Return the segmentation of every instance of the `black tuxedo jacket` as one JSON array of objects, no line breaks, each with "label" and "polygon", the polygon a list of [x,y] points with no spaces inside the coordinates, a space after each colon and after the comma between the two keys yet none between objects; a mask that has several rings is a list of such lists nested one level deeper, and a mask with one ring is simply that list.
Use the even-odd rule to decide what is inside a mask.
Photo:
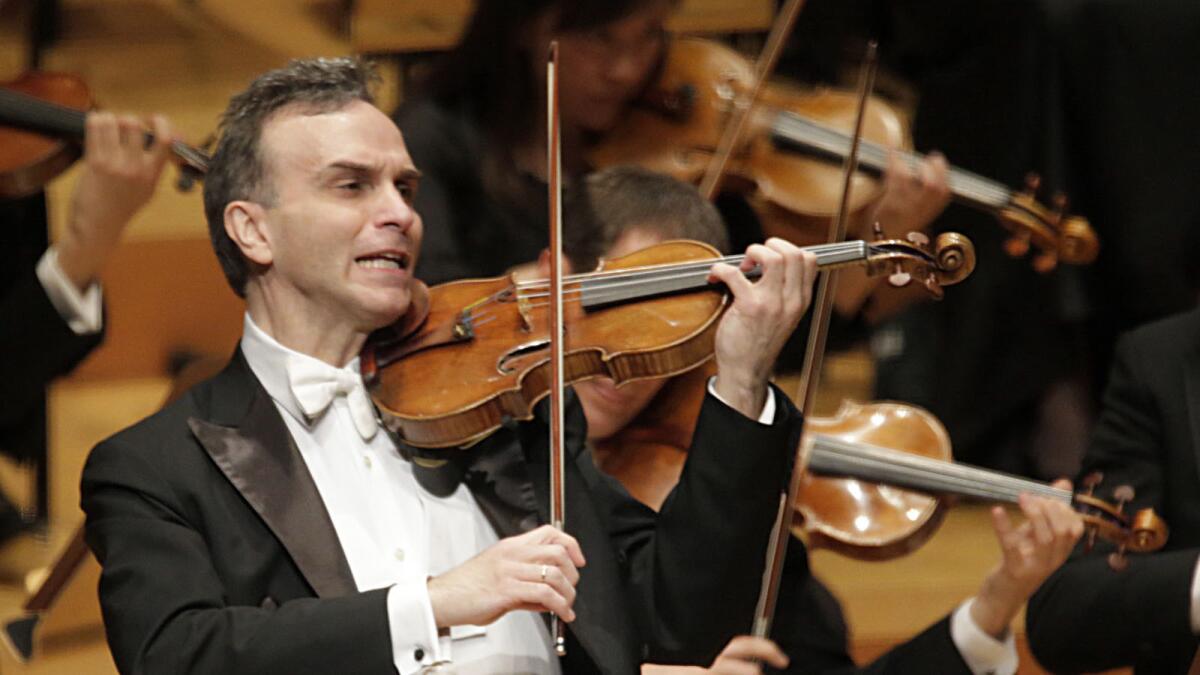
[{"label": "black tuxedo jacket", "polygon": [[[108,639],[118,668],[125,673],[393,673],[384,589],[358,593],[328,514],[277,410],[238,353],[224,371],[153,416],[96,446],[85,467],[82,488],[87,540],[103,567],[100,592]],[[576,405],[569,429],[567,529],[579,540],[589,564],[581,569],[565,672],[633,673],[641,660],[708,662],[733,634],[748,630],[759,586],[766,544],[799,430],[799,415],[777,390],[778,410],[773,426],[761,425],[712,400],[705,403],[684,477],[658,517],[595,468],[583,447],[582,415]],[[432,490],[464,479],[501,536],[510,535],[544,518],[546,460],[544,424],[536,421],[499,432],[460,461],[420,476]]]},{"label": "black tuxedo jacket", "polygon": [[1101,470],[1105,477],[1097,495],[1107,499],[1116,485],[1129,485],[1137,492],[1130,509],[1153,507],[1171,528],[1168,543],[1160,553],[1129,557],[1130,569],[1121,573],[1111,571],[1105,559],[1112,546],[1099,546],[1090,554],[1080,551],[1045,583],[1029,604],[1027,622],[1031,646],[1039,661],[1055,672],[1092,671],[1134,665],[1138,673],[1185,673],[1198,645],[1190,627],[1190,588],[1200,548],[1200,311],[1193,311],[1145,326],[1119,340],[1100,418],[1080,475]]}]

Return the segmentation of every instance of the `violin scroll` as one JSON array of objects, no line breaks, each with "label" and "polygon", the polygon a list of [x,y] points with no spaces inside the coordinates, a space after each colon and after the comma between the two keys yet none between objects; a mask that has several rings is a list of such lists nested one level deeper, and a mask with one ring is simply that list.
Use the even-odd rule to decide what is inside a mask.
[{"label": "violin scroll", "polygon": [[1110,568],[1118,572],[1123,571],[1129,567],[1127,553],[1145,553],[1157,551],[1165,545],[1169,532],[1168,527],[1151,508],[1140,509],[1131,515],[1124,508],[1133,500],[1135,493],[1131,486],[1122,485],[1115,488],[1112,495],[1115,503],[1110,503],[1094,496],[1095,489],[1103,479],[1101,472],[1093,472],[1080,481],[1084,490],[1074,496],[1074,501],[1084,521],[1087,551],[1092,549],[1098,537],[1113,543],[1118,549],[1107,557]]},{"label": "violin scroll", "polygon": [[928,236],[918,232],[910,232],[904,240],[883,239],[881,230],[877,223],[875,227],[877,239],[870,244],[867,271],[870,276],[887,272],[889,284],[898,287],[905,286],[914,278],[918,279],[934,297],[940,299],[942,295],[941,286],[957,284],[970,275],[974,268],[976,259],[974,247],[970,240],[958,233],[944,233],[938,236],[932,248]]}]

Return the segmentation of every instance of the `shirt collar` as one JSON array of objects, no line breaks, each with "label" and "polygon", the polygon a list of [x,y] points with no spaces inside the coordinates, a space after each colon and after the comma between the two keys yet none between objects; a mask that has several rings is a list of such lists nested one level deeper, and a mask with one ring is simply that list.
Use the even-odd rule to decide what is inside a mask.
[{"label": "shirt collar", "polygon": [[[270,397],[293,417],[307,427],[311,425],[292,392],[288,380],[286,365],[289,356],[313,362],[321,367],[335,369],[334,367],[320,360],[284,346],[256,325],[248,312],[244,316],[244,323],[240,346],[247,363]],[[359,377],[360,357],[356,357],[341,369]]]}]

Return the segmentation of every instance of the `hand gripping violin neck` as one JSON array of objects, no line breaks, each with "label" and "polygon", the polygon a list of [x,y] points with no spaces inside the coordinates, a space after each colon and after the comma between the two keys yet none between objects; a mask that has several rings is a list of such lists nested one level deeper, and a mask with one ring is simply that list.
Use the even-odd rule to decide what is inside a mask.
[{"label": "hand gripping violin neck", "polygon": [[[387,425],[409,444],[420,447],[457,447],[484,437],[508,419],[529,419],[532,407],[548,390],[547,286],[545,282],[515,282],[509,277],[447,283],[429,290],[429,314],[419,325],[376,332],[363,350],[363,376]],[[572,382],[595,376],[607,376],[619,383],[636,379],[670,376],[694,367],[712,356],[714,330],[729,300],[723,287],[709,281],[709,270],[716,261],[739,265],[744,256],[720,257],[715,248],[696,242],[673,240],[602,264],[598,271],[564,277],[565,381]],[[974,268],[974,248],[963,236],[946,232],[931,247],[920,234],[909,240],[854,241],[808,247],[823,269],[863,265],[870,273],[888,274],[890,283],[903,286],[915,278],[937,296],[942,285],[961,282]]]}]

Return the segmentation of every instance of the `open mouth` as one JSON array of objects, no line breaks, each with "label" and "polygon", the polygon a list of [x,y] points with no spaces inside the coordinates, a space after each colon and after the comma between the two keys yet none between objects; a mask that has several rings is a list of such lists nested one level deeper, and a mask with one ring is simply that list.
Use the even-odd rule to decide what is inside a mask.
[{"label": "open mouth", "polygon": [[384,252],[356,258],[355,262],[360,266],[370,269],[403,270],[409,270],[411,258],[407,252]]}]

